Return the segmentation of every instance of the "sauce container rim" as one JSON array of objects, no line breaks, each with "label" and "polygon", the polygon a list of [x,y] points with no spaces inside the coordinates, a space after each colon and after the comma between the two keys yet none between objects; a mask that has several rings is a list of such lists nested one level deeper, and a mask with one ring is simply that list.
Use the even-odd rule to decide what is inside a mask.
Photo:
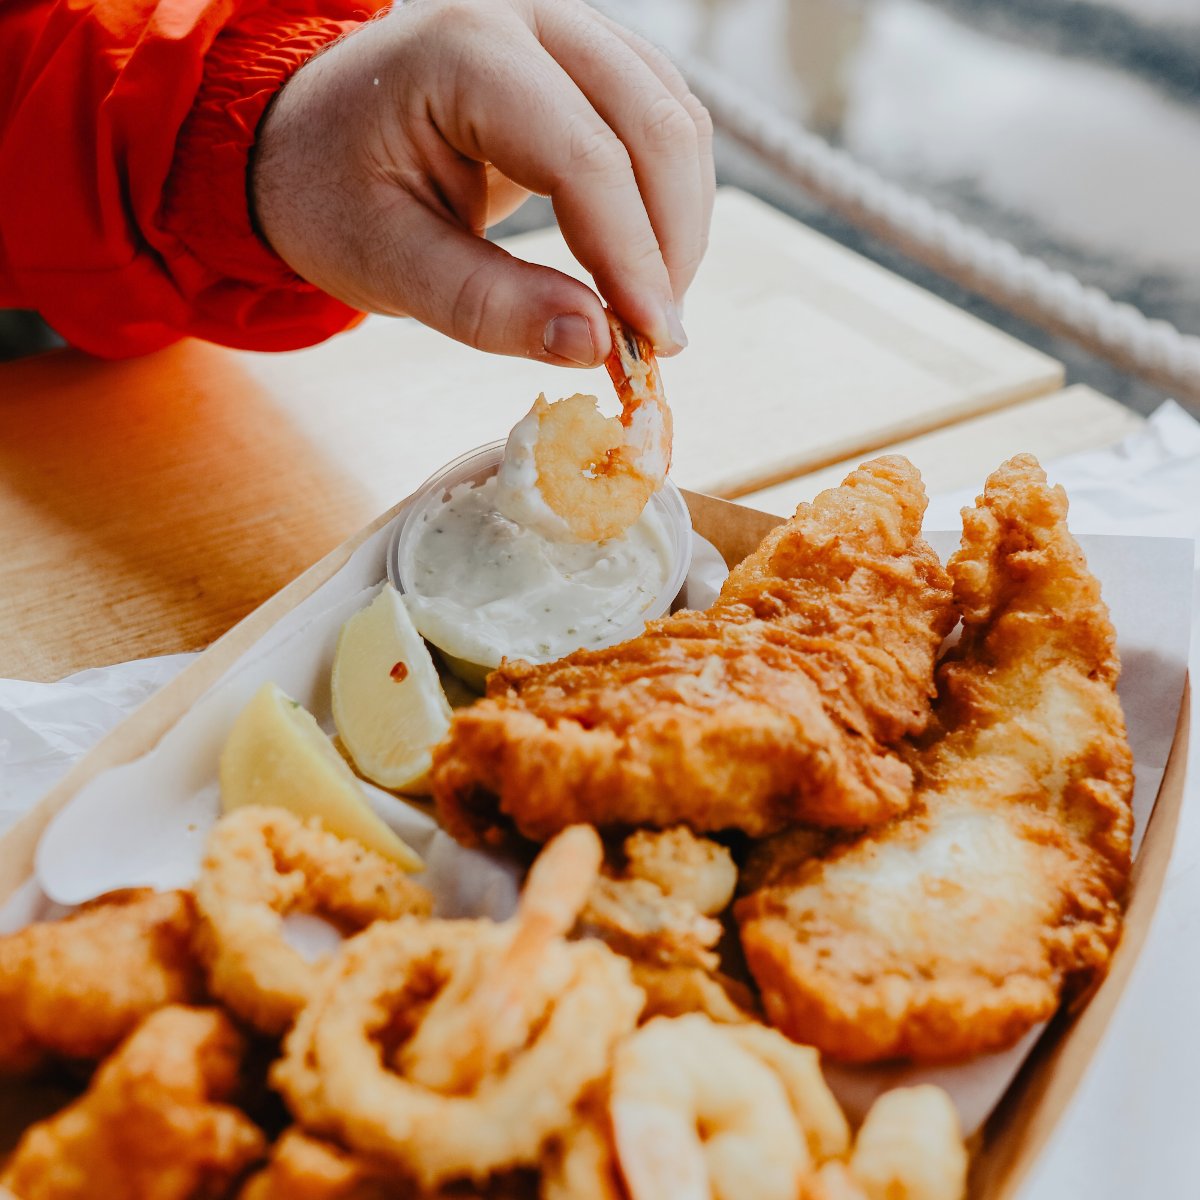
[{"label": "sauce container rim", "polygon": [[[466,451],[431,475],[416,489],[398,517],[388,545],[386,567],[388,580],[402,594],[407,591],[401,566],[403,550],[431,496],[440,490],[446,490],[473,478],[483,479],[497,471],[507,440],[501,439]],[[639,634],[647,621],[667,614],[682,591],[692,559],[692,528],[690,512],[680,490],[668,477],[660,490],[651,497],[648,505],[656,505],[667,532],[667,540],[675,554],[664,583],[640,616],[618,631],[605,644],[617,644]]]}]

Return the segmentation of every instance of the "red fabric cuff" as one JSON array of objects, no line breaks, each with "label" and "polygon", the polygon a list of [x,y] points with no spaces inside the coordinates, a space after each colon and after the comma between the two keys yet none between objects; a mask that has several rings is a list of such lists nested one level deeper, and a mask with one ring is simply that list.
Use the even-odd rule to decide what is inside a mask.
[{"label": "red fabric cuff", "polygon": [[268,5],[219,34],[206,57],[203,82],[195,103],[177,138],[173,163],[164,196],[160,228],[177,240],[202,268],[223,279],[267,287],[285,287],[317,293],[317,289],[299,278],[254,229],[248,187],[248,170],[259,124],[274,96],[295,71],[320,50],[363,23],[316,16],[282,17],[277,6]]}]

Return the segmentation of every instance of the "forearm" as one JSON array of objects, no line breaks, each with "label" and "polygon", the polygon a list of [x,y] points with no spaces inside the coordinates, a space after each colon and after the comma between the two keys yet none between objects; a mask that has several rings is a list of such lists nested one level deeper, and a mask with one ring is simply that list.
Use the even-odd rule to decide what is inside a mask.
[{"label": "forearm", "polygon": [[278,89],[310,55],[369,16],[362,2],[295,0],[285,6],[251,6],[228,0],[197,0],[160,6],[128,0],[98,0],[89,6],[19,1],[0,10],[0,302],[37,308],[70,342],[111,357],[147,352],[187,334],[256,349],[282,349],[316,342],[353,322],[358,314],[295,276],[255,234],[247,197],[247,167],[258,122]]}]

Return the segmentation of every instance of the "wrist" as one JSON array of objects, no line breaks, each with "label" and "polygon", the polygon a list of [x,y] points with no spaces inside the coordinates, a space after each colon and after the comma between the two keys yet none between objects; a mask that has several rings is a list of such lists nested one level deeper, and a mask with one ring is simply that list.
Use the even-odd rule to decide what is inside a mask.
[{"label": "wrist", "polygon": [[259,10],[221,33],[206,58],[204,78],[193,107],[180,132],[164,196],[163,227],[184,246],[197,265],[214,276],[243,283],[280,286],[301,285],[295,273],[260,234],[252,199],[251,176],[257,136],[265,115],[291,77],[314,56],[363,22],[311,15],[280,15],[278,9]]}]

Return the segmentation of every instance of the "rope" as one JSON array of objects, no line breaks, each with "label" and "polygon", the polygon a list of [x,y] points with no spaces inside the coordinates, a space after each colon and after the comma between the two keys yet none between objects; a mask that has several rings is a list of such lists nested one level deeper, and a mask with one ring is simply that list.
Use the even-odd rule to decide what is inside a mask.
[{"label": "rope", "polygon": [[1000,239],[964,222],[883,177],[747,92],[711,65],[697,58],[672,56],[678,68],[709,111],[715,126],[749,148],[785,177],[805,188],[832,210],[902,250],[906,255],[1017,315],[1066,336],[1126,370],[1178,395],[1200,401],[1200,338],[1182,333],[1167,321],[1148,317],[1132,305],[1122,302]]}]

